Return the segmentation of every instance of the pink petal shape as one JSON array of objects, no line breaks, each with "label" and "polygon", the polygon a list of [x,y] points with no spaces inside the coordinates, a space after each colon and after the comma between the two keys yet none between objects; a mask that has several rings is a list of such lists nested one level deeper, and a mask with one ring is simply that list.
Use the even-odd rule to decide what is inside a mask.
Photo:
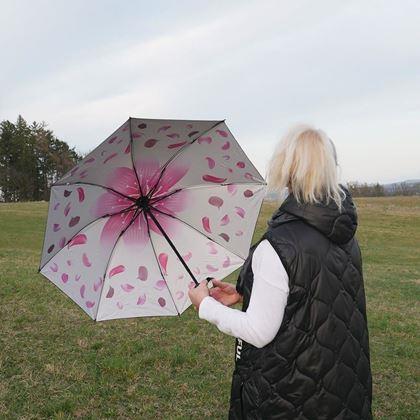
[{"label": "pink petal shape", "polygon": [[193,128],[193,124],[190,124],[190,123],[186,125],[187,128],[192,129]]},{"label": "pink petal shape", "polygon": [[54,263],[48,268],[50,268],[52,272],[58,272],[58,268],[59,268],[57,264],[55,263]]},{"label": "pink petal shape", "polygon": [[88,257],[86,253],[83,253],[82,258],[83,265],[87,267],[91,267],[92,263],[90,262]]},{"label": "pink petal shape", "polygon": [[[109,174],[106,179],[105,184],[113,189],[122,193],[127,196],[139,196],[139,188],[138,188],[136,175],[132,169],[127,167],[116,167]],[[118,194],[116,198],[121,198]]]},{"label": "pink petal shape", "polygon": [[106,298],[112,298],[114,294],[114,288],[110,286],[106,296]]},{"label": "pink petal shape", "polygon": [[205,158],[207,161],[209,169],[213,169],[215,166],[215,161],[214,159],[210,157],[207,157]]},{"label": "pink petal shape", "polygon": [[254,195],[252,191],[252,190],[247,189],[247,190],[244,191],[243,194],[246,198],[252,197]]},{"label": "pink petal shape", "polygon": [[93,157],[88,158],[84,163],[85,163],[85,164],[94,162],[95,160],[95,158]]},{"label": "pink petal shape", "polygon": [[161,296],[158,300],[159,305],[162,307],[164,307],[166,304],[166,300],[162,297]]},{"label": "pink petal shape", "polygon": [[132,138],[135,139],[140,138],[142,137],[142,133],[139,133],[135,132],[132,134]]},{"label": "pink petal shape", "polygon": [[230,160],[231,157],[228,155],[223,155],[223,159],[226,160]]},{"label": "pink petal shape", "polygon": [[86,286],[84,283],[80,288],[80,295],[84,300],[85,294]]},{"label": "pink petal shape", "polygon": [[87,236],[84,234],[76,234],[78,235],[74,236],[68,244],[68,248],[73,247],[71,246],[86,244],[87,242]]},{"label": "pink petal shape", "polygon": [[186,262],[190,260],[192,258],[192,254],[190,250],[186,255],[183,256],[183,260]]},{"label": "pink petal shape", "polygon": [[66,238],[64,237],[62,237],[59,242],[59,247],[62,248],[66,245]]},{"label": "pink petal shape", "polygon": [[72,191],[66,190],[64,190],[64,195],[63,193],[64,197],[67,197],[71,195]]},{"label": "pink petal shape", "polygon": [[85,170],[81,172],[80,173],[79,175],[81,179],[85,178],[87,176],[88,172],[89,171]]},{"label": "pink petal shape", "polygon": [[142,281],[146,281],[148,276],[148,271],[146,267],[144,266],[139,266],[138,270],[138,274],[137,279],[141,280]]},{"label": "pink petal shape", "polygon": [[159,262],[162,268],[165,275],[167,274],[166,269],[167,268],[168,256],[166,253],[160,253],[158,257]]},{"label": "pink petal shape", "polygon": [[171,129],[171,125],[165,125],[161,127],[156,131],[158,132],[165,131],[169,129],[170,127]]},{"label": "pink petal shape", "polygon": [[131,151],[131,144],[129,143],[125,149],[124,152],[125,154],[129,154]]},{"label": "pink petal shape", "polygon": [[224,268],[226,268],[230,266],[231,264],[231,262],[229,256],[227,256],[225,260],[224,260],[222,265],[223,265]]},{"label": "pink petal shape", "polygon": [[56,232],[60,230],[60,225],[56,223],[53,225],[53,231]]},{"label": "pink petal shape", "polygon": [[213,266],[209,264],[208,265],[207,263],[206,268],[209,272],[214,272],[218,271],[218,268]]},{"label": "pink petal shape", "polygon": [[252,174],[248,172],[244,174],[244,177],[248,180],[253,180],[254,178]]},{"label": "pink petal shape", "polygon": [[176,143],[168,145],[168,148],[171,149],[180,147],[186,144],[188,142],[184,141],[182,142]]},{"label": "pink petal shape", "polygon": [[199,137],[197,141],[200,144],[206,143],[207,144],[211,144],[212,140],[213,139],[209,136],[205,136],[203,137]]},{"label": "pink petal shape", "polygon": [[86,301],[86,307],[90,309],[91,308],[95,305],[95,302],[93,301]]},{"label": "pink petal shape", "polygon": [[222,150],[228,150],[230,147],[230,143],[231,142],[227,141],[222,145]]},{"label": "pink petal shape", "polygon": [[237,230],[239,231],[236,231],[235,235],[238,236],[242,236],[243,235],[243,231],[241,230]]},{"label": "pink petal shape", "polygon": [[[115,243],[116,239],[123,230],[129,223],[135,211],[129,211],[118,214],[109,217],[102,230],[100,239],[101,243],[109,245]],[[137,217],[135,221],[123,235],[123,240],[127,243],[131,230],[139,217]]]},{"label": "pink petal shape", "polygon": [[207,175],[203,175],[202,179],[207,182],[217,183],[219,184],[225,182],[227,178],[223,178],[214,176],[213,175],[205,174]]},{"label": "pink petal shape", "polygon": [[71,260],[67,260],[66,262],[68,266],[71,266],[72,263]]},{"label": "pink petal shape", "polygon": [[118,155],[119,154],[115,152],[113,153],[106,158],[103,162],[103,164],[105,164]]},{"label": "pink petal shape", "polygon": [[80,274],[76,274],[75,277],[75,281],[78,282],[80,280],[81,276]]},{"label": "pink petal shape", "polygon": [[220,129],[215,131],[222,137],[226,138],[228,135],[228,133],[226,132],[227,131],[221,130]]},{"label": "pink petal shape", "polygon": [[237,190],[237,186],[233,184],[229,184],[228,186],[227,184],[227,189],[228,191],[232,196],[236,194]]},{"label": "pink petal shape", "polygon": [[122,310],[124,306],[121,302],[117,302],[117,307],[121,310]]},{"label": "pink petal shape", "polygon": [[175,138],[180,138],[180,135],[177,133],[173,133],[166,135],[172,139]]},{"label": "pink petal shape", "polygon": [[163,194],[167,192],[181,180],[187,173],[189,169],[189,165],[188,167],[186,163],[181,164],[180,163],[176,164],[172,164],[167,167],[159,181],[158,187],[156,190],[155,195]]},{"label": "pink petal shape", "polygon": [[199,131],[193,131],[189,133],[188,136],[189,138],[190,136],[190,138],[199,133]]},{"label": "pink petal shape", "polygon": [[117,136],[114,136],[108,140],[108,144],[110,144],[114,143],[114,142],[117,138]]},{"label": "pink petal shape", "polygon": [[71,218],[68,225],[70,226],[68,227],[73,227],[79,223],[80,219],[80,217],[78,216],[74,216],[76,217]]},{"label": "pink petal shape", "polygon": [[67,283],[67,282],[69,278],[67,273],[63,273],[62,272],[61,279],[63,283]]},{"label": "pink petal shape", "polygon": [[213,254],[214,255],[218,253],[218,252],[217,248],[213,242],[208,242],[207,245],[209,246],[210,250],[209,249],[209,254]]},{"label": "pink petal shape", "polygon": [[155,139],[151,138],[146,141],[145,140],[144,147],[149,148],[153,147],[154,146],[155,146],[158,141],[159,140]]},{"label": "pink petal shape", "polygon": [[99,289],[103,283],[103,279],[101,276],[98,281],[93,283],[93,289],[95,292],[99,290]]},{"label": "pink petal shape", "polygon": [[51,253],[52,252],[54,248],[54,244],[50,245],[50,246],[47,251],[49,253]]},{"label": "pink petal shape", "polygon": [[175,295],[177,300],[179,300],[183,298],[184,296],[184,292],[182,291],[177,291]]},{"label": "pink petal shape", "polygon": [[246,217],[245,216],[245,211],[242,207],[236,206],[235,205],[235,210],[236,214],[242,218]]},{"label": "pink petal shape", "polygon": [[66,217],[69,213],[71,208],[70,202],[68,203],[67,204],[64,210],[64,214]]},{"label": "pink petal shape", "polygon": [[229,242],[230,238],[229,235],[226,234],[226,233],[222,233],[218,235],[223,238],[225,241]]},{"label": "pink petal shape", "polygon": [[125,271],[125,266],[123,265],[119,265],[112,268],[109,273],[109,278],[113,277],[113,276],[121,273]]},{"label": "pink petal shape", "polygon": [[122,284],[121,287],[123,290],[124,291],[128,293],[132,291],[134,288],[135,287],[130,284],[126,283],[127,284]]},{"label": "pink petal shape", "polygon": [[53,208],[53,210],[57,210],[60,205],[59,201],[58,203],[55,204]]},{"label": "pink petal shape", "polygon": [[241,161],[238,161],[236,164],[237,167],[243,169],[245,167],[245,163]]},{"label": "pink petal shape", "polygon": [[209,204],[218,208],[219,210],[223,203],[224,203],[222,198],[215,196],[211,196],[208,201]]},{"label": "pink petal shape", "polygon": [[220,222],[220,225],[223,226],[227,225],[230,221],[230,219],[227,213],[225,216],[223,216]]},{"label": "pink petal shape", "polygon": [[137,305],[141,305],[145,304],[146,300],[146,294],[141,295],[139,296],[137,301]]},{"label": "pink petal shape", "polygon": [[147,124],[145,123],[140,123],[138,126],[139,129],[143,129],[147,128]]},{"label": "pink petal shape", "polygon": [[157,281],[155,285],[155,289],[160,290],[162,290],[166,288],[167,286],[166,287],[166,282],[164,280],[160,280],[158,281]]},{"label": "pink petal shape", "polygon": [[82,187],[78,187],[77,189],[79,202],[83,202],[85,198],[85,196],[84,189]]},{"label": "pink petal shape", "polygon": [[205,231],[209,233],[213,233],[211,231],[209,218],[206,216],[202,218],[202,224]]}]

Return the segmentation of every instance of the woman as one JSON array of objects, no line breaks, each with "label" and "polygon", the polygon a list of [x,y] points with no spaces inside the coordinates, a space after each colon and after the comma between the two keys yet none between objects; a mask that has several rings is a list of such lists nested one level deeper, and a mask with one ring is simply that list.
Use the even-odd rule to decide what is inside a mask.
[{"label": "woman", "polygon": [[[263,236],[251,249],[240,273],[236,286],[215,280],[213,289],[209,290],[204,282],[190,292],[190,299],[199,311],[199,316],[214,324],[223,332],[237,337],[229,416],[232,419],[370,419],[372,393],[368,334],[361,254],[355,235],[357,224],[356,210],[348,191],[338,183],[336,155],[334,145],[324,132],[308,126],[299,126],[292,129],[281,141],[271,160],[268,175],[269,188],[281,192],[287,187],[290,194],[273,215]],[[228,307],[243,301],[242,311]]]}]

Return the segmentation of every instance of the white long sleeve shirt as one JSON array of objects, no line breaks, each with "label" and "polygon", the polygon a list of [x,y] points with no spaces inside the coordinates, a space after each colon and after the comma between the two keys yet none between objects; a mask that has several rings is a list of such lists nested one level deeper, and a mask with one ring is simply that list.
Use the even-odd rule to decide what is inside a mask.
[{"label": "white long sleeve shirt", "polygon": [[263,347],[272,341],[277,333],[282,322],[289,292],[288,275],[277,253],[267,240],[263,240],[256,248],[252,256],[253,286],[248,307],[245,312],[225,306],[210,296],[203,299],[199,307],[199,317],[206,320],[215,325],[222,332],[243,340],[259,348]]}]

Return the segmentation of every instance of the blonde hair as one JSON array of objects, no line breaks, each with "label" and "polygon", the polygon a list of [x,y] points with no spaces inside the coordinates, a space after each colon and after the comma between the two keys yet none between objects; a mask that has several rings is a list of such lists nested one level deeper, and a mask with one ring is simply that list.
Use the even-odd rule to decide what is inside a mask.
[{"label": "blonde hair", "polygon": [[334,201],[340,210],[345,194],[338,181],[337,164],[337,158],[334,145],[325,132],[308,125],[301,124],[291,128],[281,140],[278,145],[270,161],[268,171],[268,189],[273,192],[284,192],[285,188],[289,188],[289,192],[293,194],[299,203],[317,203]]}]

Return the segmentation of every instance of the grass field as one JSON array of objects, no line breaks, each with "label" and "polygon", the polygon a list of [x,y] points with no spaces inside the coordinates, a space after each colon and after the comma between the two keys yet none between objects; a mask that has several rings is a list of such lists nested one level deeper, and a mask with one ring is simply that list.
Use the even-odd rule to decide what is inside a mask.
[{"label": "grass field", "polygon": [[[233,361],[233,338],[223,335],[214,327],[197,319],[196,313],[191,308],[180,318],[118,320],[98,323],[92,321],[51,283],[37,273],[48,203],[0,204],[0,418],[38,419],[43,418],[143,418],[226,418]],[[360,221],[358,236],[363,251],[374,386],[374,414],[376,418],[419,419],[419,335],[420,243],[420,197],[402,198],[373,198],[357,200]],[[276,208],[273,204],[265,204],[259,219],[256,238],[263,232],[266,220]]]}]

